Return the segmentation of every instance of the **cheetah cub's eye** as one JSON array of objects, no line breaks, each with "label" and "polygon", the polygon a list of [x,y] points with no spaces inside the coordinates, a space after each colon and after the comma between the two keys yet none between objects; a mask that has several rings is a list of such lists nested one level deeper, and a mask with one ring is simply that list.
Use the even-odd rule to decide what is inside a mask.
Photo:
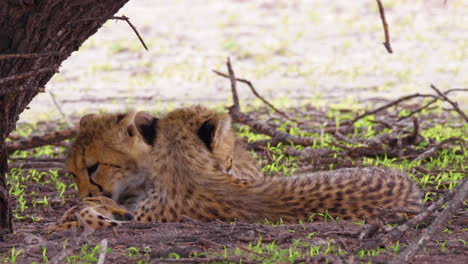
[{"label": "cheetah cub's eye", "polygon": [[99,163],[97,163],[93,164],[94,165],[88,167],[87,170],[88,176],[91,177],[96,171],[98,169]]}]

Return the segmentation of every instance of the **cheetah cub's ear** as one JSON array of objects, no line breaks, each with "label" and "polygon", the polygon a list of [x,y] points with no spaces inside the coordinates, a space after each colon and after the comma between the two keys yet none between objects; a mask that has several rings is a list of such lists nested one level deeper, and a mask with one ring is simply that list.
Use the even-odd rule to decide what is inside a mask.
[{"label": "cheetah cub's ear", "polygon": [[232,166],[232,162],[235,140],[235,136],[232,130],[231,123],[231,117],[227,114],[217,114],[212,118],[204,122],[197,132],[199,137],[210,151],[214,154],[214,156],[222,162],[224,168],[228,173]]},{"label": "cheetah cub's ear", "polygon": [[80,129],[84,129],[96,118],[96,114],[88,114],[84,116],[83,116],[80,121]]},{"label": "cheetah cub's ear", "polygon": [[147,112],[141,111],[135,115],[134,121],[136,128],[138,132],[142,137],[146,144],[150,145],[154,145],[153,144],[156,138],[156,131],[158,119]]}]

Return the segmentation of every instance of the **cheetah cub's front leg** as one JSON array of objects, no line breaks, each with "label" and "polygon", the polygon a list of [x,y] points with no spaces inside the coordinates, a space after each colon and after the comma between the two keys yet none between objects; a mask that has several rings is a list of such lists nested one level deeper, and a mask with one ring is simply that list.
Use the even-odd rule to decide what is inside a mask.
[{"label": "cheetah cub's front leg", "polygon": [[88,198],[83,199],[79,204],[74,206],[67,210],[60,220],[58,224],[49,225],[44,232],[48,234],[54,232],[67,230],[86,226],[91,229],[114,227],[133,219],[133,215],[131,214],[124,208],[119,205],[113,200],[103,196],[98,196],[100,197]]}]

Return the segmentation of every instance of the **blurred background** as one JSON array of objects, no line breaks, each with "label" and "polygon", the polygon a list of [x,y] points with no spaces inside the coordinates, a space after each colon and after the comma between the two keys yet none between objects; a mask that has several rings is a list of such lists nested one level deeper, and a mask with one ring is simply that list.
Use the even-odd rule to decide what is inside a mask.
[{"label": "blurred background", "polygon": [[[227,72],[225,65],[226,58],[230,57],[237,76],[252,81],[260,93],[281,107],[307,103],[318,105],[345,103],[374,104],[373,97],[395,99],[399,96],[415,92],[434,93],[428,86],[432,83],[442,90],[453,88],[467,88],[468,82],[468,0],[429,0],[423,1],[383,0],[394,54],[388,54],[383,45],[384,35],[376,1],[372,0],[347,1],[277,0],[132,0],[117,14],[128,16],[150,48],[145,50],[130,27],[123,21],[111,20],[66,61],[46,88],[46,93],[39,94],[21,116],[21,121],[33,122],[38,120],[61,119],[59,108],[67,115],[78,115],[99,110],[112,111],[134,108],[155,111],[169,109],[175,106],[199,103],[229,106],[231,93],[228,80],[213,74],[212,70]],[[240,95],[243,104],[257,104],[247,87],[240,85]],[[450,96],[464,106],[468,104],[466,93],[454,94]]]}]

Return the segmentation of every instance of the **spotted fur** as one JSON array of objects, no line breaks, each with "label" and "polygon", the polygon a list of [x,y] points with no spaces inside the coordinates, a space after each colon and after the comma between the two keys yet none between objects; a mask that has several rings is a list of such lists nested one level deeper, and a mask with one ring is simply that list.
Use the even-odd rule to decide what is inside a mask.
[{"label": "spotted fur", "polygon": [[[177,109],[159,120],[147,114],[134,114],[120,118],[110,115],[101,115],[82,121],[81,129],[67,162],[68,169],[86,184],[78,184],[82,196],[94,193],[90,186],[102,186],[95,193],[103,192],[122,204],[130,202],[135,222],[167,222],[180,221],[186,216],[203,221],[215,220],[256,222],[266,219],[273,221],[295,222],[317,216],[325,212],[342,219],[376,221],[383,210],[401,218],[400,210],[418,211],[421,205],[419,190],[406,174],[397,169],[373,167],[367,168],[353,168],[313,173],[307,176],[269,178],[260,176],[252,158],[236,141],[229,115],[217,113],[200,106]],[[138,147],[136,152],[143,155],[128,154],[134,151],[127,143],[132,137]],[[135,128],[131,134],[123,128],[128,127],[128,123],[122,126],[122,120],[127,120]],[[92,168],[98,162],[98,168]],[[135,196],[140,198],[131,200]]]},{"label": "spotted fur", "polygon": [[131,214],[124,208],[111,199],[103,196],[88,198],[83,199],[79,204],[72,207],[63,215],[58,224],[49,225],[45,230],[45,233],[50,233],[60,231],[87,226],[89,228],[93,229],[114,227],[120,225],[124,222],[127,222],[133,219],[133,215]]}]

